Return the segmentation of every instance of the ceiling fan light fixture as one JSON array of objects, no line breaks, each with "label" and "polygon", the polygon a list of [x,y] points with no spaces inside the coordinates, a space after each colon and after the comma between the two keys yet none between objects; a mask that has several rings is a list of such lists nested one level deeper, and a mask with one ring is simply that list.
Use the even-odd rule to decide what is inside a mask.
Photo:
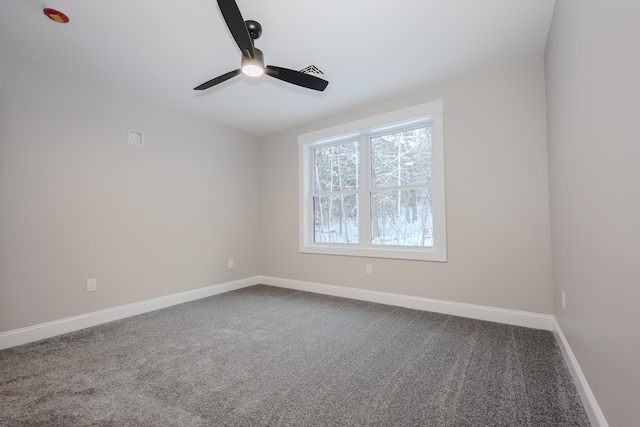
[{"label": "ceiling fan light fixture", "polygon": [[[248,76],[253,77],[258,77],[264,74],[264,70],[261,64],[253,62],[245,62],[243,61],[242,69],[242,73]],[[251,60],[254,61],[256,60]]]},{"label": "ceiling fan light fixture", "polygon": [[264,74],[264,70],[263,53],[257,47],[254,51],[255,56],[254,58],[243,56],[241,66],[242,73],[248,76],[253,77],[258,77]]}]

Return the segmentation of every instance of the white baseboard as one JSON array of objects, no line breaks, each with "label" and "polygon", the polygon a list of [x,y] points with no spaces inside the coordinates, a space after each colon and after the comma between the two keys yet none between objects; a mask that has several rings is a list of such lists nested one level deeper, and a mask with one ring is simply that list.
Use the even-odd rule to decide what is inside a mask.
[{"label": "white baseboard", "polygon": [[259,283],[274,286],[323,294],[360,300],[420,310],[453,315],[470,318],[538,329],[553,331],[554,316],[535,313],[468,304],[383,292],[347,287],[264,276],[259,276]]},{"label": "white baseboard", "polygon": [[264,276],[255,276],[248,278],[142,301],[58,320],[0,333],[0,350],[44,339],[132,316],[211,296],[261,283],[268,285],[360,300],[384,304],[496,322],[553,331],[553,316],[533,313],[431,299],[383,292]]},{"label": "white baseboard", "polygon": [[607,427],[609,426],[594,396],[575,356],[572,351],[568,342],[557,321],[554,316],[554,334],[568,366],[579,394],[591,423],[595,427]]},{"label": "white baseboard", "polygon": [[6,332],[0,334],[0,350],[44,339],[93,326],[152,311],[238,289],[254,285],[260,282],[257,277],[248,278],[169,295],[98,311],[45,323]]}]

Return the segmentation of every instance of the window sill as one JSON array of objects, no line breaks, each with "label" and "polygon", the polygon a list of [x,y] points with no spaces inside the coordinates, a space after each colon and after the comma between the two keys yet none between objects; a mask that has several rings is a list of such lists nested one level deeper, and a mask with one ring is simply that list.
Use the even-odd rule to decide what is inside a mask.
[{"label": "window sill", "polygon": [[300,246],[299,251],[301,253],[319,254],[343,256],[382,258],[405,260],[434,261],[437,262],[447,262],[447,254],[443,251],[439,251],[435,248],[422,248],[418,249],[406,248],[385,248],[369,247],[365,248],[359,247],[349,247],[345,245],[326,245],[310,245]]}]

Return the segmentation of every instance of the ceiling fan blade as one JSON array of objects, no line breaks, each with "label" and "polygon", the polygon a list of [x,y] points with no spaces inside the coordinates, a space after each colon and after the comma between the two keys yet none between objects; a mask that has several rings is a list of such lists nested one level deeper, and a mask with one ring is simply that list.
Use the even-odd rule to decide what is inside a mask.
[{"label": "ceiling fan blade", "polygon": [[318,91],[324,91],[329,82],[320,78],[297,71],[280,67],[268,65],[266,68],[265,73],[271,76],[289,83]]},{"label": "ceiling fan blade", "polygon": [[241,73],[241,69],[236,69],[206,82],[194,88],[194,90],[204,90],[221,83]]},{"label": "ceiling fan blade", "polygon": [[224,19],[232,35],[241,51],[243,56],[254,58],[255,56],[253,42],[241,13],[235,1],[233,0],[217,0],[220,9]]}]

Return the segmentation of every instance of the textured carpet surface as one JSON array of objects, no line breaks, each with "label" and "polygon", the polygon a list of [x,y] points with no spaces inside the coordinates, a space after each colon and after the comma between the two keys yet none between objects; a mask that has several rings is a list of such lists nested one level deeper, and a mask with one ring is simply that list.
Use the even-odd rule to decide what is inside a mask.
[{"label": "textured carpet surface", "polygon": [[589,426],[588,419],[554,338],[550,332],[258,285],[6,350],[0,352],[0,426],[10,426],[366,426]]}]

